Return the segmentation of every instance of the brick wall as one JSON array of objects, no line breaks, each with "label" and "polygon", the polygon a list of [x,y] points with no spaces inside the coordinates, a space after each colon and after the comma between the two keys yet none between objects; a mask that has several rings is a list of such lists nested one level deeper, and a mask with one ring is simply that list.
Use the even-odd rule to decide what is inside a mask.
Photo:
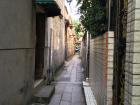
[{"label": "brick wall", "polygon": [[108,32],[103,35],[96,38],[90,41],[90,54],[89,61],[90,59],[89,70],[89,79],[92,89],[97,101],[98,105],[112,105],[112,90],[113,72],[113,58],[114,40],[114,36],[113,32]]},{"label": "brick wall", "polygon": [[125,73],[125,105],[140,105],[140,0],[128,0],[128,13],[127,28],[127,32],[126,55]]}]

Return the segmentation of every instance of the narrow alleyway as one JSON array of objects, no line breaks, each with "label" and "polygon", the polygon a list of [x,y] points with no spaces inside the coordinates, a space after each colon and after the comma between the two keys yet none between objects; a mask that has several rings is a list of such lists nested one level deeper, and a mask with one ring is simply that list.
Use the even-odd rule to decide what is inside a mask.
[{"label": "narrow alleyway", "polygon": [[83,73],[81,65],[81,60],[80,60],[78,55],[75,55],[72,59],[65,63],[64,67],[61,73],[59,73],[59,74],[53,83],[56,85],[55,88],[55,93],[52,98],[52,100],[51,100],[49,105],[85,105],[85,100],[84,95],[82,90],[82,86],[83,76],[84,78]]}]

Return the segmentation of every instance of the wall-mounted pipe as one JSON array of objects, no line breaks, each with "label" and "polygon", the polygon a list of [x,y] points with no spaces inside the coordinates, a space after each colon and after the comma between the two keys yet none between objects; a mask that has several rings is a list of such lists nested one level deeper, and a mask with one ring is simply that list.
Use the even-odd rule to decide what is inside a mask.
[{"label": "wall-mounted pipe", "polygon": [[110,31],[110,27],[111,15],[111,0],[109,0],[108,5],[109,5],[108,8],[108,31]]}]

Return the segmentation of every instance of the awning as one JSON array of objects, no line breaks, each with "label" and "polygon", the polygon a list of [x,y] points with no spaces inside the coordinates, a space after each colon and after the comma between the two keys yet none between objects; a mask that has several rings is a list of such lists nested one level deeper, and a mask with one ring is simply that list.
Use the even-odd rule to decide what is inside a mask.
[{"label": "awning", "polygon": [[40,5],[45,8],[46,13],[47,11],[47,16],[50,17],[57,16],[61,15],[61,10],[59,6],[56,1],[57,0],[36,0],[36,4]]}]

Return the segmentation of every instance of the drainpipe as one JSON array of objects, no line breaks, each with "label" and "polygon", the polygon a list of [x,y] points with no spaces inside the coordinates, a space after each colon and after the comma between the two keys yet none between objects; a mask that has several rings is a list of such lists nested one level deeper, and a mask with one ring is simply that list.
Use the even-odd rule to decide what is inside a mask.
[{"label": "drainpipe", "polygon": [[111,0],[109,0],[108,5],[109,5],[108,10],[108,31],[110,31],[110,27],[111,15]]},{"label": "drainpipe", "polygon": [[90,77],[89,76],[89,40],[90,36],[89,38],[89,32],[87,32],[87,39],[86,46],[87,44],[86,49],[86,78]]},{"label": "drainpipe", "polygon": [[48,85],[50,85],[51,81],[51,56],[52,56],[51,52],[52,48],[51,49],[52,44],[51,46],[52,38],[51,39],[52,35],[51,37],[52,30],[50,30],[50,34],[49,32],[48,37],[49,42],[48,40],[49,50],[49,62],[47,63],[49,63],[48,76]]}]

